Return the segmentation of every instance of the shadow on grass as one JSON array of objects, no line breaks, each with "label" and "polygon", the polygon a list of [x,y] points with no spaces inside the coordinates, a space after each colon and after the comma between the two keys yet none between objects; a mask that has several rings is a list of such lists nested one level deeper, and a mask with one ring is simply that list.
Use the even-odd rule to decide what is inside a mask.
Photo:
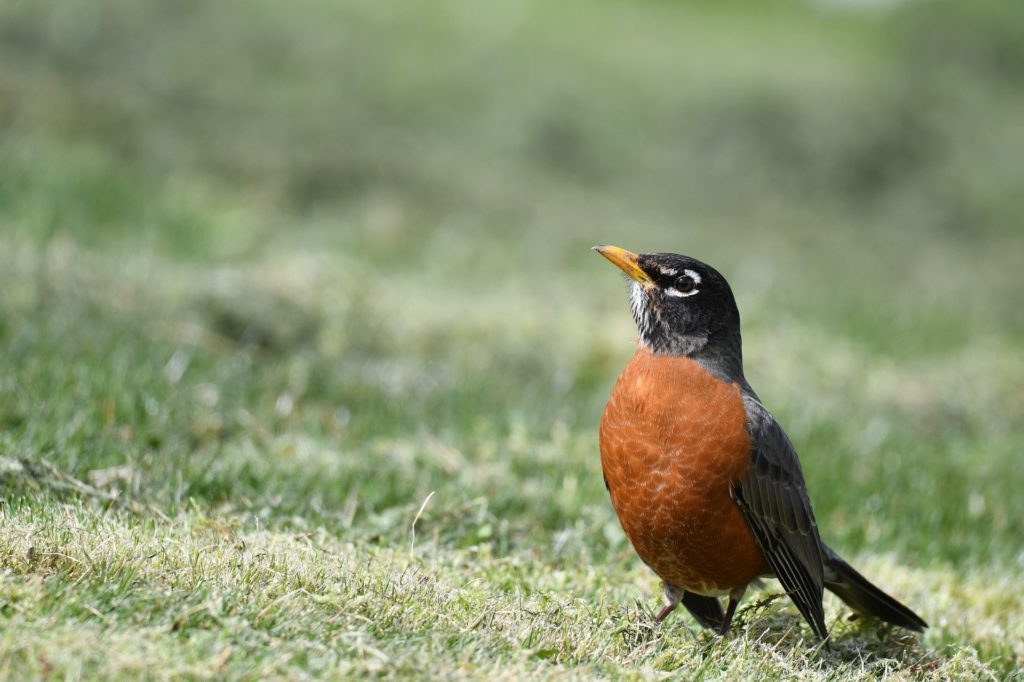
[{"label": "shadow on grass", "polygon": [[[863,674],[884,676],[903,673],[915,676],[925,675],[940,668],[945,660],[935,652],[922,646],[919,635],[872,618],[850,613],[832,622],[827,650],[813,639],[802,618],[798,615],[782,613],[771,605],[787,596],[776,592],[741,607],[738,611],[729,634],[722,638],[712,631],[701,628],[681,611],[673,617],[683,619],[681,626],[686,632],[682,639],[692,640],[694,657],[709,667],[719,667],[739,655],[754,656],[761,654],[800,662],[805,666],[825,672],[853,669]],[[680,624],[669,621],[659,625],[652,610],[638,601],[626,616],[627,621],[618,631],[628,649],[636,653],[646,649],[654,659],[674,667],[680,662],[673,657],[658,656],[657,651],[677,645]]]}]

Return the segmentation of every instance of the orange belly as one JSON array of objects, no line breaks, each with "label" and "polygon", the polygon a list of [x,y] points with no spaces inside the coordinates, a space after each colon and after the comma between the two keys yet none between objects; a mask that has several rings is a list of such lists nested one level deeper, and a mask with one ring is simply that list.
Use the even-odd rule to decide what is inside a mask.
[{"label": "orange belly", "polygon": [[624,530],[640,557],[665,581],[699,594],[716,595],[747,583],[770,570],[737,504],[730,496],[731,486],[748,472],[751,444],[746,428],[746,414],[739,385],[723,383],[690,358],[654,355],[642,348],[636,352],[617,381],[602,417],[600,428],[601,461],[612,502]]}]

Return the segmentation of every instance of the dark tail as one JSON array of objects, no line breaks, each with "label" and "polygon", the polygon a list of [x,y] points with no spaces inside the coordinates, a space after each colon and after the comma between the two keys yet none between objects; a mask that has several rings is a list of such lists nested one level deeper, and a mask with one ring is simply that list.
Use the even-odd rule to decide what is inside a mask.
[{"label": "dark tail", "polygon": [[924,620],[907,607],[878,588],[829,548],[825,546],[825,574],[824,585],[856,611],[876,617],[893,624],[920,632],[929,626]]},{"label": "dark tail", "polygon": [[721,603],[718,598],[702,596],[691,592],[684,592],[681,602],[703,627],[715,630],[720,630],[725,618]]}]

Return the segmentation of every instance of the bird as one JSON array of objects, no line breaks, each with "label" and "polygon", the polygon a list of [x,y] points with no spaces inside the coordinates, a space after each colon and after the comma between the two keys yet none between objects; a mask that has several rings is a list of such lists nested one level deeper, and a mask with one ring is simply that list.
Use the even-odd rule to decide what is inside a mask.
[{"label": "bird", "polygon": [[821,540],[796,450],[785,432],[744,377],[739,310],[725,276],[701,260],[673,253],[636,253],[605,244],[592,248],[628,275],[630,307],[638,332],[637,348],[614,385],[599,424],[599,445],[604,482],[621,525],[637,554],[663,581],[665,605],[655,617],[660,624],[681,602],[701,626],[726,636],[745,589],[765,577],[776,577],[820,643],[829,641],[823,606],[824,587],[856,611],[920,633],[928,626],[918,614],[873,584]]}]

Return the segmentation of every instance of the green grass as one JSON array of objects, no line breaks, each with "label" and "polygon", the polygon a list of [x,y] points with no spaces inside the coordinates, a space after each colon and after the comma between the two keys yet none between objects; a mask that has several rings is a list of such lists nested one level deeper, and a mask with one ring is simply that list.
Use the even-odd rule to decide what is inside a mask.
[{"label": "green grass", "polygon": [[[112,0],[97,4],[9,3],[0,9],[0,677],[28,678],[587,678],[1007,679],[1024,672],[1021,576],[1024,565],[1024,359],[1024,240],[1020,173],[1024,15],[999,3],[915,3],[866,11],[820,5],[490,2],[486,11],[466,0],[393,7],[371,3],[174,3]],[[596,243],[685,252],[712,262],[731,279],[743,315],[748,377],[799,448],[823,536],[871,577],[919,611],[933,626],[921,638],[856,619],[835,599],[826,603],[834,651],[813,652],[807,628],[773,582],[749,597],[735,632],[720,641],[680,614],[656,627],[659,585],[625,541],[603,489],[596,447],[597,419],[634,336],[620,276],[588,248]]]}]

